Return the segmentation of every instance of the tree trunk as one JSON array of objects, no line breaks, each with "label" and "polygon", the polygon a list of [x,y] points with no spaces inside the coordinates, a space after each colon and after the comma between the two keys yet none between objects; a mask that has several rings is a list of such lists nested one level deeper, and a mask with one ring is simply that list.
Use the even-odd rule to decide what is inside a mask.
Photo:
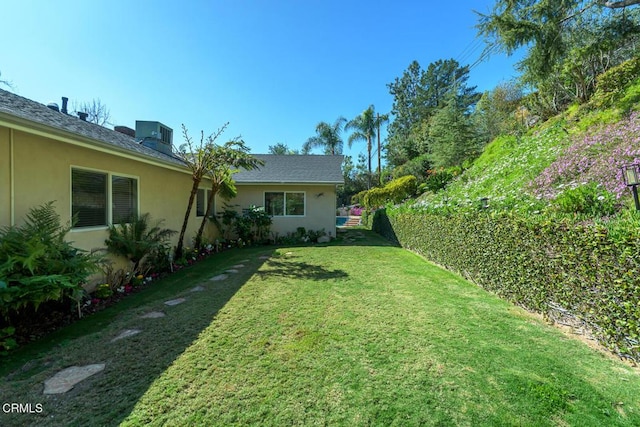
[{"label": "tree trunk", "polygon": [[368,159],[368,188],[371,188],[371,182],[372,166],[372,162],[371,155],[372,147],[371,136],[367,134],[367,139]]},{"label": "tree trunk", "polygon": [[197,233],[195,240],[197,249],[200,249],[202,245],[202,236],[204,228],[209,217],[211,212],[211,210],[215,196],[219,190],[219,186],[213,181],[209,196],[207,201],[207,205],[205,213]]},{"label": "tree trunk", "polygon": [[194,178],[193,183],[189,200],[182,227],[180,233],[178,242],[176,247],[175,256],[176,259],[182,257],[183,253],[183,242],[187,227],[190,214],[194,200],[196,196],[199,184],[201,180],[198,180]]}]

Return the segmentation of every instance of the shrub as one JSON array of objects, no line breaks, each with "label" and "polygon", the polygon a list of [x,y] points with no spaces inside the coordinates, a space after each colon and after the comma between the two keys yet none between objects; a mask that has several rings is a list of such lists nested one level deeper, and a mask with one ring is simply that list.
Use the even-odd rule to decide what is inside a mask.
[{"label": "shrub", "polygon": [[600,342],[620,355],[640,362],[640,215],[632,215],[604,223],[561,217],[552,218],[542,215],[523,216],[513,212],[478,211],[450,212],[446,215],[402,207],[377,211],[373,229],[390,239],[440,265],[459,273],[490,291],[514,303],[546,315],[559,306],[578,321],[586,323]]},{"label": "shrub", "polygon": [[394,203],[399,203],[416,194],[417,188],[417,181],[416,177],[409,175],[391,181],[382,188],[374,188],[366,192],[362,198],[363,203],[366,208],[377,208],[389,202]]},{"label": "shrub", "polygon": [[100,260],[97,256],[83,252],[71,245],[64,238],[73,225],[61,225],[60,218],[53,206],[53,201],[30,210],[23,226],[3,228],[0,232],[0,315],[7,317],[11,313],[16,313],[28,306],[36,309],[46,301],[70,298],[79,301],[84,293],[82,286],[92,272],[97,271]]},{"label": "shrub", "polygon": [[625,95],[625,91],[632,83],[637,82],[640,75],[640,57],[635,57],[615,67],[611,68],[597,77],[596,90],[591,99],[590,104],[597,109],[601,109],[613,106],[615,102],[621,99]]},{"label": "shrub", "polygon": [[113,295],[113,291],[108,283],[103,283],[105,284],[101,284],[95,289],[94,293],[94,297],[102,299],[106,299],[112,296]]},{"label": "shrub", "polygon": [[150,213],[145,213],[136,218],[131,218],[127,223],[109,226],[109,236],[105,243],[109,252],[126,258],[133,264],[132,271],[134,275],[140,272],[147,258],[159,252],[162,253],[166,252],[168,244],[168,239],[177,231],[161,228],[162,220],[157,221],[152,227]]},{"label": "shrub", "polygon": [[568,188],[558,194],[551,204],[552,208],[562,213],[575,214],[581,214],[590,217],[599,217],[613,215],[616,211],[617,204],[615,196],[600,185],[593,183]]}]

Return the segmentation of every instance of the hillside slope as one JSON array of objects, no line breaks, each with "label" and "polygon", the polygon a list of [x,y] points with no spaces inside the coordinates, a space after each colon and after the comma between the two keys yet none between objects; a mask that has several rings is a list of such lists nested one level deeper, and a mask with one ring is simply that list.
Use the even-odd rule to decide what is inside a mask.
[{"label": "hillside slope", "polygon": [[640,78],[636,78],[608,107],[596,109],[591,105],[571,107],[562,114],[536,126],[523,135],[504,135],[493,140],[471,166],[439,192],[426,194],[419,198],[419,203],[437,207],[446,204],[450,206],[477,206],[479,198],[489,198],[491,207],[535,211],[549,205],[565,189],[592,184],[609,197],[615,198],[618,204],[628,204],[631,192],[624,186],[620,169],[622,165],[640,162],[640,104],[638,100],[640,92]]}]

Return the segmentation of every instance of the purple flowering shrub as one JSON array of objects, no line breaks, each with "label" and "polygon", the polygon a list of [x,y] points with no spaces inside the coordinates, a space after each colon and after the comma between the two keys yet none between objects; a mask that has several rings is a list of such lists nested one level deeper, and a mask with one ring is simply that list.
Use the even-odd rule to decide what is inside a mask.
[{"label": "purple flowering shrub", "polygon": [[553,162],[537,177],[529,184],[529,188],[536,196],[547,199],[553,199],[567,187],[574,188],[587,183],[600,184],[618,199],[629,192],[623,181],[621,168],[623,165],[640,162],[640,113],[634,112],[630,117],[619,122],[601,127],[593,132],[579,137]]},{"label": "purple flowering shrub", "polygon": [[350,215],[357,216],[361,216],[362,214],[362,208],[358,206],[354,206],[356,207],[351,208],[350,213]]}]

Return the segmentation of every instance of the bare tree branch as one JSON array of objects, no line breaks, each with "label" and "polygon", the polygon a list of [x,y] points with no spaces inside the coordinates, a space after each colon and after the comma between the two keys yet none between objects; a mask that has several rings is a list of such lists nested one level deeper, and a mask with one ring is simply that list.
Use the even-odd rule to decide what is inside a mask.
[{"label": "bare tree branch", "polygon": [[598,1],[598,4],[610,8],[622,8],[634,5],[640,4],[640,0],[625,0],[613,1],[602,0]]},{"label": "bare tree branch", "polygon": [[93,100],[89,102],[84,102],[78,105],[75,101],[73,108],[76,114],[79,112],[83,112],[88,114],[87,121],[100,125],[100,126],[111,125],[110,120],[110,111],[105,104],[103,104],[99,98]]},{"label": "bare tree branch", "polygon": [[[4,85],[9,88],[12,89],[13,89],[13,85],[10,81],[6,80],[4,80],[0,79],[0,85]],[[1,77],[1,73],[0,71],[0,75]]]}]

